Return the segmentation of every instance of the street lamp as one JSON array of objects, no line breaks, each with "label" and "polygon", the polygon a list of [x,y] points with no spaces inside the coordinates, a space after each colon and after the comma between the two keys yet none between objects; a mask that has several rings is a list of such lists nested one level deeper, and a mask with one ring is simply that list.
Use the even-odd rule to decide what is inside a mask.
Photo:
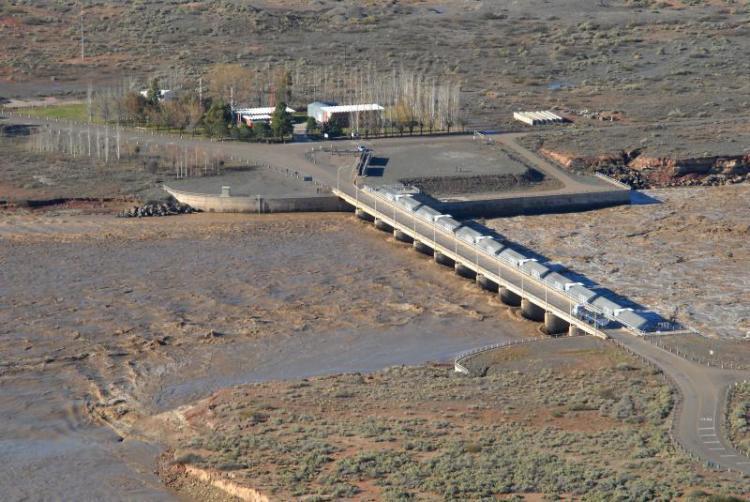
[{"label": "street lamp", "polygon": [[440,215],[433,216],[432,220],[433,224],[433,248],[436,252],[436,224],[438,220],[442,218],[451,217],[450,215],[446,214],[438,214]]},{"label": "street lamp", "polygon": [[484,240],[493,238],[491,236],[484,235],[477,237],[474,239],[475,253],[475,263],[478,270],[478,250],[479,252],[478,243]]},{"label": "street lamp", "polygon": [[537,261],[536,259],[530,258],[526,258],[518,261],[518,267],[520,272],[522,285],[522,297],[524,293],[524,291],[525,272],[522,268],[522,267],[526,262],[533,261]]},{"label": "street lamp", "polygon": [[340,190],[340,177],[341,169],[347,167],[346,165],[341,165],[337,170],[337,190]]}]

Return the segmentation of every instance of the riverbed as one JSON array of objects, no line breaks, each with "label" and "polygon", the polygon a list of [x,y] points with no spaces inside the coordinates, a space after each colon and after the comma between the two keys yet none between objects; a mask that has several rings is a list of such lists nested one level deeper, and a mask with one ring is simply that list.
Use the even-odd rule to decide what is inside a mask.
[{"label": "riverbed", "polygon": [[371,371],[394,365],[450,360],[460,350],[534,334],[536,325],[514,321],[496,298],[350,215],[198,215],[132,220],[72,210],[53,210],[42,212],[10,212],[0,215],[0,414],[0,453],[5,461],[0,470],[0,485],[9,499],[62,497],[80,500],[108,498],[174,498],[153,472],[162,446],[148,431],[138,429],[144,417],[193,402],[218,389],[241,383],[354,371]]}]

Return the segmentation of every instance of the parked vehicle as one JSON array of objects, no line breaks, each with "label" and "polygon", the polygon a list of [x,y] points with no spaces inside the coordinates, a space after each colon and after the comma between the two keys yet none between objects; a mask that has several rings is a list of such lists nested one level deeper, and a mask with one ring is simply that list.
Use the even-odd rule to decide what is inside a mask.
[{"label": "parked vehicle", "polygon": [[599,329],[602,329],[609,325],[611,321],[607,318],[597,312],[591,310],[589,306],[585,304],[576,304],[573,308],[573,314],[574,316]]}]

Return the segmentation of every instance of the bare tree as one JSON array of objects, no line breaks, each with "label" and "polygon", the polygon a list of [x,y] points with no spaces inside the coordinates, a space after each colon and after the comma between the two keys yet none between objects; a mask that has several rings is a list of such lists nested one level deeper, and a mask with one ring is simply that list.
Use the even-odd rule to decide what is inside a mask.
[{"label": "bare tree", "polygon": [[228,104],[233,101],[241,105],[246,105],[251,103],[256,84],[255,74],[249,69],[237,64],[218,64],[210,68],[207,75],[208,85],[209,86],[208,93],[212,98],[221,100]]}]

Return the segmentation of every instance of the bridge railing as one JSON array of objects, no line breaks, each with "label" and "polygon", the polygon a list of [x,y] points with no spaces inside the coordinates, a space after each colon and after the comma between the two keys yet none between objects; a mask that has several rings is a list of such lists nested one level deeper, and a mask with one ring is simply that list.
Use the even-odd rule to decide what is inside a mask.
[{"label": "bridge railing", "polygon": [[599,172],[595,172],[594,175],[597,177],[626,190],[632,190],[633,187],[612,177],[605,174]]},{"label": "bridge railing", "polygon": [[[382,193],[367,186],[360,188],[355,186],[355,190],[367,192],[371,196],[385,203],[389,208],[409,217],[410,218],[416,218],[413,212],[408,211],[404,208],[396,204]],[[630,331],[639,336],[643,336],[647,333],[635,327],[627,325],[613,316],[607,314],[600,308],[590,303],[586,303],[587,306],[607,319],[620,324]],[[551,286],[522,268],[516,266],[511,268],[522,275],[525,281],[529,280],[533,283],[547,290],[551,289]],[[476,243],[469,243],[462,240],[462,245],[472,247],[476,253],[481,253],[482,255],[495,261],[500,265],[511,267],[511,265],[503,262],[495,255],[488,252],[482,248]],[[570,292],[554,289],[554,293],[567,299],[571,305],[581,303],[578,298],[573,297]],[[439,227],[435,226],[434,231],[444,236],[459,241],[455,234]],[[601,330],[581,319],[569,312],[568,317],[576,319],[584,323],[596,332],[602,333]],[[373,209],[378,210],[377,206]],[[437,244],[433,241],[433,245]]]},{"label": "bridge railing", "polygon": [[[359,192],[364,192],[371,196],[375,199],[375,205],[374,210],[380,213],[382,208],[377,208],[378,201],[384,202],[388,209],[395,213],[397,212],[410,218],[417,219],[415,214],[396,204],[381,193],[367,186],[360,188],[356,186],[354,188],[357,193],[357,203],[361,203],[358,197]],[[521,268],[517,267],[511,268],[523,276],[524,281],[528,280],[548,291],[552,288],[550,285],[545,283],[541,278],[537,278]],[[586,328],[579,326],[579,328],[591,330],[602,338],[607,338],[603,331],[575,316],[570,311],[564,314],[571,320],[575,320],[582,324],[585,324]],[[511,267],[511,265],[501,261],[497,256],[486,252],[483,248],[478,247],[477,243],[472,243],[471,246],[475,253],[480,253],[485,256],[498,263],[498,266]],[[555,289],[554,293],[567,299],[571,305],[581,303],[568,292]],[[433,230],[445,237],[455,240],[457,246],[459,240],[453,233],[433,225]],[[390,215],[383,213],[388,219],[393,219],[394,223],[400,224],[393,213]],[[611,318],[595,306],[591,305],[591,307],[602,315],[609,319]],[[462,240],[461,245],[468,246],[471,244]],[[438,245],[436,241],[432,240],[434,246]],[[530,293],[521,291],[523,295],[527,295]],[[502,280],[501,273],[497,276]],[[504,281],[511,284],[508,280]],[[414,231],[411,227],[409,230]],[[478,267],[478,263],[474,266]],[[641,335],[644,333],[636,333]]]}]

